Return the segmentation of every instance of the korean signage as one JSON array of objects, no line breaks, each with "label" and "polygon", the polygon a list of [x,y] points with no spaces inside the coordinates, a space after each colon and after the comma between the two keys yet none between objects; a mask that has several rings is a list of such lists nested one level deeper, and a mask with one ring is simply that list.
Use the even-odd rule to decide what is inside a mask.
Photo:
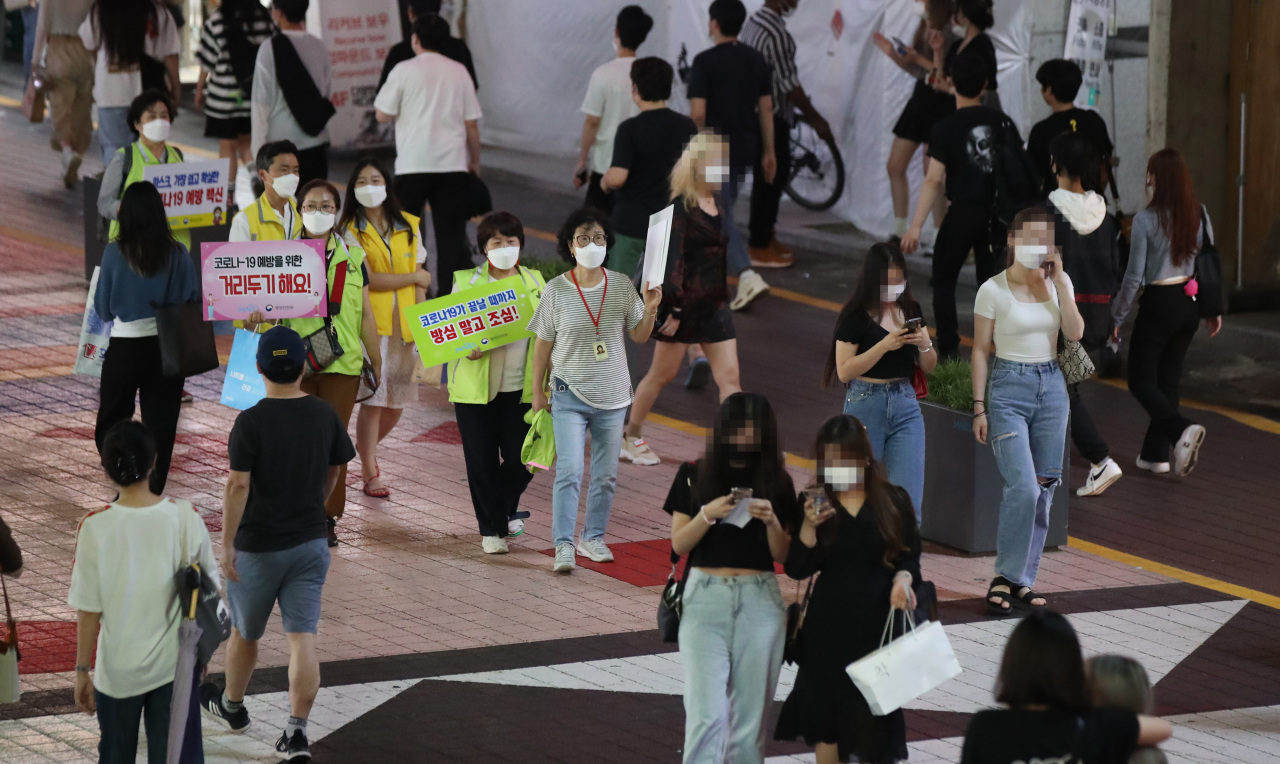
[{"label": "korean signage", "polygon": [[327,277],[324,242],[317,240],[202,243],[201,248],[201,289],[206,320],[238,320],[260,310],[269,318],[292,318],[321,317],[327,314]]},{"label": "korean signage", "polygon": [[1083,72],[1083,84],[1075,100],[1075,106],[1082,108],[1096,108],[1102,84],[1102,75],[1105,65],[1108,30],[1115,0],[1072,0],[1066,33],[1064,57],[1075,62]]},{"label": "korean signage", "polygon": [[337,110],[328,124],[331,144],[336,148],[364,148],[394,145],[392,124],[379,125],[375,119],[374,101],[383,65],[392,46],[401,40],[400,10],[396,0],[325,0],[320,7],[322,35],[330,58],[331,101]]},{"label": "korean signage", "polygon": [[532,301],[523,279],[519,275],[508,278],[408,307],[404,311],[424,366],[428,368],[464,357],[473,350],[490,350],[519,340],[534,337],[526,328],[534,310]]},{"label": "korean signage", "polygon": [[227,191],[230,159],[224,158],[179,163],[148,165],[144,168],[143,179],[153,184],[160,193],[165,206],[171,228],[178,229],[213,226],[228,222],[227,207],[231,199]]}]

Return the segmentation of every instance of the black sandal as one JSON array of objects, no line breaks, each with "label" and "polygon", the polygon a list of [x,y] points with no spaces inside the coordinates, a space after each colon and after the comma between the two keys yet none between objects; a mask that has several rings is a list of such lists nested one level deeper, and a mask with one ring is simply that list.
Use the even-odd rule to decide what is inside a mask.
[{"label": "black sandal", "polygon": [[[1047,598],[1028,587],[1018,587],[1022,590],[1015,595],[1024,607],[1034,610],[1046,608],[1048,603]],[[1044,604],[1036,605],[1031,602],[1036,599],[1044,600]]]},{"label": "black sandal", "polygon": [[[997,576],[992,581],[987,593],[985,601],[988,615],[1003,617],[1011,615],[1014,611],[1017,602],[1012,592],[1019,587],[1002,576]],[[998,586],[1005,586],[1009,588],[1010,592],[993,591]],[[999,602],[993,602],[994,597]]]}]

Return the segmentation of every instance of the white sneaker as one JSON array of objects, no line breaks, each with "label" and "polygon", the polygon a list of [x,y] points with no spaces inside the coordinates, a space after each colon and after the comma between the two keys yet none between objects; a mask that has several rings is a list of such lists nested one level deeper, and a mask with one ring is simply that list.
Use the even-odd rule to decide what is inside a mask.
[{"label": "white sneaker", "polygon": [[513,519],[508,522],[508,537],[514,537],[522,535],[525,529],[525,524],[523,519]]},{"label": "white sneaker", "polygon": [[483,551],[487,554],[507,554],[509,550],[507,542],[505,538],[494,536],[486,536],[482,538],[482,545]]},{"label": "white sneaker", "polygon": [[1198,457],[1198,453],[1206,434],[1205,428],[1197,424],[1192,424],[1185,429],[1174,448],[1173,467],[1174,473],[1180,476],[1188,475],[1196,465]]},{"label": "white sneaker", "polygon": [[576,564],[573,544],[569,542],[564,542],[556,546],[556,552],[552,568],[553,572],[571,572],[576,568]]},{"label": "white sneaker", "polygon": [[753,271],[747,271],[742,274],[739,281],[736,295],[730,304],[731,310],[738,311],[745,309],[750,303],[769,292],[770,287],[759,274]]},{"label": "white sneaker", "polygon": [[1101,463],[1097,465],[1092,465],[1085,485],[1076,490],[1078,496],[1087,496],[1100,495],[1113,483],[1121,477],[1123,473],[1117,463],[1112,459],[1108,457]]},{"label": "white sneaker", "polygon": [[1171,466],[1169,462],[1148,462],[1139,457],[1135,461],[1137,467],[1141,469],[1149,471],[1155,474],[1168,474],[1171,470]]},{"label": "white sneaker", "polygon": [[619,458],[640,466],[652,466],[660,463],[659,457],[650,449],[642,438],[629,439],[624,438]]},{"label": "white sneaker", "polygon": [[581,539],[576,547],[577,554],[584,556],[597,563],[605,563],[614,561],[614,556],[608,547],[600,539]]}]

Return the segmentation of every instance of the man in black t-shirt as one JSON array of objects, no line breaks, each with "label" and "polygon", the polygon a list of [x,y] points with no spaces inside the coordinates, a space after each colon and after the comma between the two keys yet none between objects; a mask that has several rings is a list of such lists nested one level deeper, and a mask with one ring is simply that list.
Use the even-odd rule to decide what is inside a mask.
[{"label": "man in black t-shirt", "polygon": [[611,166],[601,180],[601,187],[614,193],[615,200],[611,220],[615,235],[615,244],[609,252],[611,269],[634,277],[644,253],[650,215],[671,205],[670,174],[688,141],[698,131],[692,120],[667,108],[673,77],[672,65],[660,58],[649,57],[635,60],[631,67],[632,95],[641,113],[620,123],[615,134]]},{"label": "man in black t-shirt", "polygon": [[994,214],[995,168],[998,135],[1006,117],[1000,112],[981,105],[981,97],[996,74],[981,56],[957,57],[952,73],[957,110],[933,126],[927,153],[932,159],[917,205],[913,222],[900,244],[904,252],[910,254],[917,248],[922,227],[945,180],[945,192],[950,204],[939,230],[934,251],[932,274],[934,320],[939,359],[958,358],[960,341],[955,301],[955,289],[959,274],[971,249],[974,253],[977,281],[979,285],[996,273],[995,251],[1002,252],[1006,231]]},{"label": "man in black t-shirt", "polygon": [[201,688],[202,714],[239,734],[251,724],[242,700],[257,659],[257,646],[277,601],[290,648],[290,719],[276,745],[277,755],[288,760],[308,758],[307,719],[319,686],[319,665],[315,643],[323,587],[329,565],[325,500],[336,486],[340,467],[356,455],[346,429],[331,404],[301,392],[301,378],[307,353],[299,334],[286,327],[275,327],[261,335],[257,351],[258,368],[266,383],[267,397],[238,415],[229,440],[230,474],[224,498],[222,565],[234,629],[227,648],[225,690],[208,681]]},{"label": "man in black t-shirt", "polygon": [[[409,0],[406,9],[406,15],[409,23],[403,40],[393,46],[388,52],[377,87],[379,91],[386,82],[391,71],[397,64],[415,57],[412,47],[412,28],[416,18],[432,14],[439,15],[442,0]],[[439,48],[438,52],[448,58],[465,66],[478,92],[478,83],[471,53],[465,41],[450,36]]]},{"label": "man in black t-shirt", "polygon": [[1077,64],[1064,58],[1045,61],[1037,71],[1036,78],[1041,86],[1042,97],[1052,110],[1052,115],[1032,126],[1027,143],[1027,151],[1044,176],[1043,193],[1046,197],[1059,186],[1052,164],[1050,145],[1056,137],[1067,132],[1078,132],[1088,139],[1100,158],[1099,170],[1082,179],[1084,190],[1102,194],[1109,176],[1114,148],[1102,117],[1093,111],[1077,108],[1074,101],[1082,84],[1082,74]]}]

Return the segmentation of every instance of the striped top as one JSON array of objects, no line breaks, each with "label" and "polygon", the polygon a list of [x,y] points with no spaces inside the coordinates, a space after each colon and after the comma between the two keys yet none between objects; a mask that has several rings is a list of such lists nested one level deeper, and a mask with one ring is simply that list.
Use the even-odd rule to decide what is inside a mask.
[{"label": "striped top", "polygon": [[[202,69],[209,72],[205,89],[205,116],[217,119],[248,118],[250,114],[250,94],[242,91],[232,65],[231,54],[227,40],[221,10],[215,10],[208,18],[202,28],[197,58]],[[270,37],[273,32],[273,25],[265,10],[248,25],[247,40],[255,48]],[[253,59],[245,62],[245,68],[252,73],[255,64]]]},{"label": "striped top", "polygon": [[763,6],[746,21],[739,35],[739,41],[758,51],[770,65],[773,73],[772,86],[772,97],[775,113],[790,125],[793,121],[793,109],[788,97],[789,92],[800,86],[796,64],[796,47],[794,39],[787,30],[783,18],[775,11],[766,6]]},{"label": "striped top", "polygon": [[[550,280],[544,289],[538,306],[528,326],[541,340],[553,343],[550,374],[566,383],[578,398],[597,409],[616,410],[631,404],[633,392],[624,343],[624,333],[636,327],[644,319],[644,302],[628,277],[620,273],[606,270],[607,288],[605,279],[593,287],[579,290],[567,273]],[[597,344],[604,344],[608,359],[596,361]],[[592,320],[591,313],[599,317],[599,331]]]}]

